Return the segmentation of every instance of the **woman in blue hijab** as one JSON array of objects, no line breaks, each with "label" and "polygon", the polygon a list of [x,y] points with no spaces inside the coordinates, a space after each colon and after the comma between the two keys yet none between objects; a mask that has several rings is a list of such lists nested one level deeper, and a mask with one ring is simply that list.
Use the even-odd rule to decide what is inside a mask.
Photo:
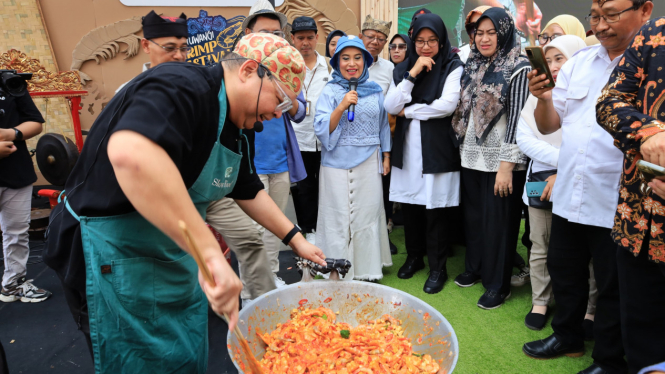
[{"label": "woman in blue hijab", "polygon": [[[317,226],[317,243],[328,258],[341,258],[350,260],[353,266],[345,279],[376,280],[383,278],[382,267],[392,265],[388,241],[386,219],[383,205],[381,176],[389,173],[391,141],[387,113],[383,106],[384,97],[381,87],[369,79],[369,67],[374,60],[360,39],[354,36],[344,36],[339,39],[336,50],[330,61],[333,71],[331,80],[325,87],[317,103],[314,125],[315,132],[322,144],[322,164],[320,176],[319,208]],[[349,82],[353,78],[357,79],[357,88],[350,91]],[[350,117],[348,109],[351,104],[355,105],[355,113]]]}]

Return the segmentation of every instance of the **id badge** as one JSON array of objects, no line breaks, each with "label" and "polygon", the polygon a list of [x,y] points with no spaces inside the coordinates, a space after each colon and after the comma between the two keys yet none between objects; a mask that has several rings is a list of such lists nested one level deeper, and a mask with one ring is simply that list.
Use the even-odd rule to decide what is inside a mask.
[{"label": "id badge", "polygon": [[306,103],[306,116],[309,116],[310,115],[311,101],[307,100]]}]

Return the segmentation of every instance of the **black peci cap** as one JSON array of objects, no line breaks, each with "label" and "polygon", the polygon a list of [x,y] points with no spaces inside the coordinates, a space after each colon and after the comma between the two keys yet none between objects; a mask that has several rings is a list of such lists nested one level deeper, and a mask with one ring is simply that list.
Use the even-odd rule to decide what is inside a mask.
[{"label": "black peci cap", "polygon": [[294,19],[292,23],[292,28],[291,33],[293,34],[299,31],[307,31],[311,30],[317,32],[318,30],[316,22],[312,17],[301,16]]},{"label": "black peci cap", "polygon": [[173,17],[159,16],[153,10],[142,18],[144,38],[149,39],[164,37],[188,37],[187,18],[183,12],[179,17]]}]

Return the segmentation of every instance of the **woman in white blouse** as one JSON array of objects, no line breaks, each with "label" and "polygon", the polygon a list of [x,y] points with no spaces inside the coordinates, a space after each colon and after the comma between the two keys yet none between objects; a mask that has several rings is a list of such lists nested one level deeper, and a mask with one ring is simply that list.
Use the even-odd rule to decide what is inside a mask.
[{"label": "woman in white blouse", "polygon": [[520,226],[522,206],[521,197],[526,177],[526,159],[516,144],[515,135],[519,116],[528,95],[528,84],[527,75],[531,68],[526,57],[520,55],[520,49],[513,19],[503,8],[490,8],[478,19],[475,37],[462,79],[462,94],[460,103],[454,115],[453,124],[459,142],[462,166],[461,177],[462,208],[464,216],[466,247],[465,272],[456,277],[455,282],[459,287],[469,287],[481,281],[486,291],[476,304],[483,309],[499,308],[510,295],[510,280]]},{"label": "woman in white blouse", "polygon": [[423,258],[427,254],[430,273],[423,290],[427,293],[440,292],[447,278],[446,263],[452,236],[451,228],[456,217],[452,208],[459,205],[460,161],[451,124],[451,117],[458,103],[460,95],[460,83],[463,67],[460,59],[452,50],[445,26],[440,16],[433,14],[422,14],[413,23],[413,40],[408,48],[413,52],[394,69],[392,82],[384,103],[386,110],[397,117],[392,155],[393,165],[390,190],[390,201],[401,202],[404,216],[407,259],[397,274],[399,278],[408,279],[425,266]]}]

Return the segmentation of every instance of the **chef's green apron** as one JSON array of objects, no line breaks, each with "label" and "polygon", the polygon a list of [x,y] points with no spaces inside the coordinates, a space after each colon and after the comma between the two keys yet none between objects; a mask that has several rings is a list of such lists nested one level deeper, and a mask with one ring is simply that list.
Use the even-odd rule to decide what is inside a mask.
[{"label": "chef's green apron", "polygon": [[[78,217],[65,199],[66,208],[80,221],[86,266],[86,288],[95,370],[97,374],[140,373],[206,373],[208,357],[207,314],[208,303],[198,283],[197,265],[194,259],[163,233],[136,212],[108,217]],[[221,145],[220,137],[226,118],[226,92],[223,81],[219,94],[220,112],[216,142],[202,172],[188,192],[198,211],[204,217],[209,203],[220,199],[232,191],[237,179],[241,156]]]}]

